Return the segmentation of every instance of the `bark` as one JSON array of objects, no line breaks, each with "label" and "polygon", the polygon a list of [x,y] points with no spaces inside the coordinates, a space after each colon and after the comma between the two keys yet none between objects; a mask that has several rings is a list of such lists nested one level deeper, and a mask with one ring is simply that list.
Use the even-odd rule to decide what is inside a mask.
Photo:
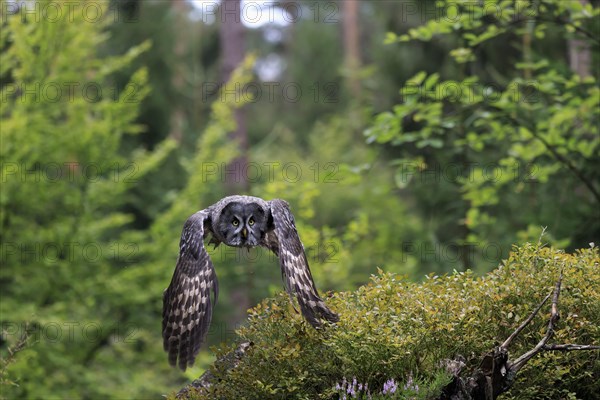
[{"label": "bark", "polygon": [[[172,79],[172,85],[179,93],[183,92],[185,83],[184,78],[184,68],[181,62],[186,51],[187,47],[187,39],[188,35],[181,31],[181,21],[185,18],[188,11],[184,0],[171,0],[171,6],[173,10],[175,22],[177,25],[175,28],[176,41],[173,49],[175,65],[174,72]],[[185,121],[185,112],[179,104],[172,110],[170,118],[170,128],[169,137],[173,139],[178,143],[181,143],[183,136],[183,128]]]},{"label": "bark", "polygon": [[[234,70],[243,62],[245,55],[245,30],[241,17],[241,0],[223,0],[220,7],[220,47],[222,60],[220,73],[222,84],[229,80]],[[236,126],[235,130],[229,133],[229,139],[237,143],[239,147],[239,155],[228,164],[224,173],[226,191],[230,194],[247,194],[249,190],[249,183],[247,179],[248,151],[248,140],[246,118],[246,111],[242,108],[235,108],[234,115]],[[245,317],[245,312],[251,305],[250,294],[254,285],[251,267],[245,268],[245,282],[239,287],[232,291],[231,296],[237,312],[234,319],[229,322],[233,325]],[[227,93],[221,94],[226,97],[217,101],[240,101],[238,96]]]},{"label": "bark", "polygon": [[[527,363],[531,358],[544,351],[562,351],[599,350],[600,346],[570,344],[550,345],[546,344],[553,336],[555,326],[560,317],[558,303],[562,281],[561,275],[551,294],[547,295],[530,315],[502,344],[485,355],[478,368],[469,375],[461,377],[461,372],[465,365],[461,360],[455,360],[447,361],[447,369],[453,377],[452,381],[444,388],[437,400],[492,400],[510,389],[516,380],[518,373]],[[546,333],[534,347],[515,359],[511,360],[508,349],[513,340],[517,338],[520,333],[534,318],[543,306],[552,297],[551,310],[551,315],[548,322]]]},{"label": "bark", "polygon": [[[586,41],[578,39],[572,39],[568,41],[568,48],[569,64],[572,71],[576,73],[582,78],[591,76],[591,66],[592,58],[590,46]],[[580,0],[580,4],[585,5],[589,4],[588,0]]]},{"label": "bark", "polygon": [[[242,23],[240,14],[241,8],[241,0],[223,0],[220,9],[220,41],[222,61],[220,74],[223,83],[228,81],[235,68],[238,67],[243,60],[245,55],[245,29]],[[230,133],[230,139],[238,142],[240,149],[240,156],[235,159],[227,166],[227,170],[225,174],[225,182],[228,190],[231,194],[248,191],[247,173],[247,161],[248,140],[247,133],[246,114],[244,109],[239,108],[234,111],[236,126],[236,130]],[[228,95],[227,101],[235,101]]]},{"label": "bark", "polygon": [[360,81],[358,75],[358,71],[361,64],[360,45],[359,36],[360,38],[359,25],[359,12],[360,0],[346,0],[342,2],[343,12],[343,37],[345,57],[345,65],[347,72],[347,81],[350,90],[355,99],[360,93]]}]

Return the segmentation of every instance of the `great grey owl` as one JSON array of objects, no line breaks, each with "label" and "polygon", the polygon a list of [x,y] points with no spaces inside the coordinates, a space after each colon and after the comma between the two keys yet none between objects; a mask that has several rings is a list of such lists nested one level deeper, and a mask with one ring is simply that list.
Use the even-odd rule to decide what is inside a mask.
[{"label": "great grey owl", "polygon": [[[295,294],[304,317],[313,327],[319,327],[322,319],[336,323],[340,318],[327,307],[319,296],[312,277],[302,243],[299,238],[288,203],[279,199],[268,201],[256,197],[235,195],[223,198],[213,205],[192,215],[185,221],[180,241],[179,255],[171,282],[163,295],[163,314],[162,329],[164,350],[168,352],[169,363],[173,366],[177,365],[183,370],[192,365],[207,333],[218,294],[218,284],[213,264],[204,246],[204,240],[210,233],[212,237],[209,243],[217,246],[221,243],[236,247],[247,247],[262,246],[274,252],[279,258],[282,275],[286,290],[290,295]],[[210,298],[213,291],[214,301]]]}]

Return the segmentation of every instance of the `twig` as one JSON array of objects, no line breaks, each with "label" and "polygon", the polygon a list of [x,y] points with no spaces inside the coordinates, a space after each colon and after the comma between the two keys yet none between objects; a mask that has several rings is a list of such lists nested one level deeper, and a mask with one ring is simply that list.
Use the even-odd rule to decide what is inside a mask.
[{"label": "twig", "polygon": [[[236,349],[224,355],[215,362],[215,366],[218,366],[226,371],[236,368],[242,358],[253,344],[252,342],[243,342],[238,345]],[[188,397],[190,391],[207,389],[218,379],[209,368],[197,379],[180,390],[176,395],[176,399],[182,399]]]},{"label": "twig", "polygon": [[538,17],[537,20],[544,22],[554,23],[558,25],[566,25],[571,26],[575,30],[581,33],[589,39],[595,42],[597,45],[600,44],[600,40],[592,33],[578,26],[574,22],[558,18],[555,20],[547,19]]},{"label": "twig", "polygon": [[551,313],[546,334],[538,343],[534,348],[522,355],[509,365],[509,369],[515,374],[535,355],[544,350],[544,348],[549,339],[553,336],[555,324],[559,319],[560,317],[558,309],[558,302],[562,280],[562,272],[552,294],[552,304]]},{"label": "twig", "polygon": [[[475,400],[488,400],[495,399],[501,394],[509,390],[515,382],[518,372],[535,355],[544,351],[563,351],[600,350],[600,346],[596,345],[564,344],[546,344],[554,334],[555,326],[560,317],[558,305],[563,276],[561,271],[559,278],[550,294],[548,294],[523,323],[507,338],[501,346],[495,348],[485,355],[478,368],[473,371],[470,376],[464,377],[460,376],[464,363],[459,368],[447,369],[453,377],[450,383],[444,387],[441,393],[436,399],[441,400],[470,399]],[[545,336],[540,340],[534,348],[520,356],[514,361],[510,361],[507,348],[512,342],[540,311],[549,298],[552,298],[551,313]],[[446,363],[451,366],[451,361]]]},{"label": "twig", "polygon": [[536,130],[530,130],[530,133],[540,141],[552,154],[557,160],[566,165],[568,169],[572,171],[583,183],[591,192],[599,203],[600,201],[600,192],[598,192],[591,181],[584,175],[583,171],[579,169],[567,158],[563,156],[557,151],[555,147],[548,142],[545,138],[538,134]]},{"label": "twig", "polygon": [[[588,189],[600,204],[600,192],[595,187],[591,180],[583,173],[583,171],[577,168],[570,159],[560,154],[554,145],[550,144],[546,139],[539,134],[534,126],[531,126],[524,121],[522,121],[510,115],[503,115],[507,119],[518,126],[522,126],[528,129],[532,136],[541,142],[544,146],[552,155],[555,159],[567,167]],[[500,111],[504,111],[499,107],[491,106]]]},{"label": "twig", "polygon": [[589,350],[600,350],[600,346],[592,345],[567,344],[556,344],[552,345],[545,345],[542,350],[551,351],[568,351]]},{"label": "twig", "polygon": [[543,300],[523,323],[510,335],[500,347],[504,349],[508,348],[511,343],[518,335],[533,319],[538,313],[542,307],[552,295],[550,292]]},{"label": "twig", "polygon": [[[7,357],[0,359],[0,384],[12,384],[18,386],[16,382],[13,382],[6,378],[8,373],[8,369],[9,365],[13,363],[17,354],[25,348],[29,339],[29,325],[30,324],[26,323],[25,328],[19,339],[14,346],[8,347],[7,351],[8,353]],[[4,331],[3,334],[4,337]]]}]

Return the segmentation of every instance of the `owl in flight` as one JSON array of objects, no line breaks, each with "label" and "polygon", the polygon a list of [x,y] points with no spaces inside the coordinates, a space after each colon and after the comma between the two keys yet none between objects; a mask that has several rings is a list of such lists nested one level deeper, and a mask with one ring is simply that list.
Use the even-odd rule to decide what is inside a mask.
[{"label": "owl in flight", "polygon": [[[212,316],[212,311],[218,296],[218,284],[213,264],[204,246],[204,240],[210,233],[212,237],[209,243],[217,246],[221,243],[235,247],[246,247],[263,246],[278,256],[285,288],[290,295],[295,294],[304,318],[314,327],[319,327],[322,319],[336,323],[340,318],[327,307],[317,292],[302,244],[298,235],[288,203],[279,199],[268,201],[256,197],[235,195],[223,198],[213,205],[194,214],[185,222],[180,241],[180,250],[172,280],[163,295],[163,311],[162,330],[164,350],[168,352],[169,363],[183,370],[192,365],[208,331]],[[211,296],[211,290],[214,296],[214,301]]]}]

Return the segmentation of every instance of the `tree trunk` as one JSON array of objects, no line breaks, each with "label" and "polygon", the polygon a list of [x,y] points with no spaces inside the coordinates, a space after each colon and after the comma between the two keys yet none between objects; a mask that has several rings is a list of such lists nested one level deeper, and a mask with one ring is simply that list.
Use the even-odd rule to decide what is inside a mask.
[{"label": "tree trunk", "polygon": [[[223,84],[228,81],[234,69],[240,65],[244,58],[245,54],[245,29],[242,23],[240,14],[241,10],[241,0],[223,0],[220,9],[221,20],[220,31],[220,41],[222,62],[221,67],[221,79]],[[230,194],[248,191],[248,183],[246,178],[248,141],[245,110],[238,108],[235,111],[236,131],[230,133],[230,139],[239,143],[240,151],[241,155],[232,161],[225,172],[225,183]],[[232,100],[231,94],[223,94],[223,96],[230,96],[226,99]]]},{"label": "tree trunk", "polygon": [[[576,73],[582,78],[591,76],[591,52],[589,44],[586,41],[578,39],[570,39],[567,44],[568,48],[569,64],[572,71]],[[579,0],[582,5],[586,5],[589,4],[588,0]]]},{"label": "tree trunk", "polygon": [[[182,32],[181,22],[186,16],[187,12],[184,0],[171,0],[171,6],[173,10],[176,26],[174,30],[175,32],[176,42],[173,50],[176,62],[172,79],[172,86],[179,92],[183,92],[185,83],[183,74],[184,70],[180,63],[187,49],[187,35]],[[169,137],[173,139],[178,143],[181,144],[183,136],[183,128],[185,120],[185,113],[181,106],[177,105],[171,112],[170,121],[170,128]]]},{"label": "tree trunk", "polygon": [[358,17],[359,13],[360,0],[345,0],[342,2],[343,12],[343,38],[345,58],[345,68],[347,72],[347,80],[349,89],[353,97],[356,98],[360,95],[360,82],[357,74],[361,64],[360,58],[359,21]]},{"label": "tree trunk", "polygon": [[[233,71],[243,62],[245,55],[245,29],[241,20],[241,0],[223,0],[220,7],[220,46],[222,63],[220,72],[223,85],[230,79]],[[225,186],[228,194],[247,194],[249,189],[249,183],[247,179],[248,149],[248,143],[246,119],[246,111],[242,108],[235,108],[234,113],[236,127],[234,131],[229,133],[230,140],[237,142],[239,146],[239,156],[232,160],[225,168]],[[237,305],[234,319],[228,322],[232,325],[245,318],[247,309],[251,307],[250,295],[253,287],[253,277],[250,266],[246,266],[245,282],[231,292],[233,303]],[[220,96],[227,96],[216,101],[239,101],[238,97],[229,93],[224,93]]]}]

